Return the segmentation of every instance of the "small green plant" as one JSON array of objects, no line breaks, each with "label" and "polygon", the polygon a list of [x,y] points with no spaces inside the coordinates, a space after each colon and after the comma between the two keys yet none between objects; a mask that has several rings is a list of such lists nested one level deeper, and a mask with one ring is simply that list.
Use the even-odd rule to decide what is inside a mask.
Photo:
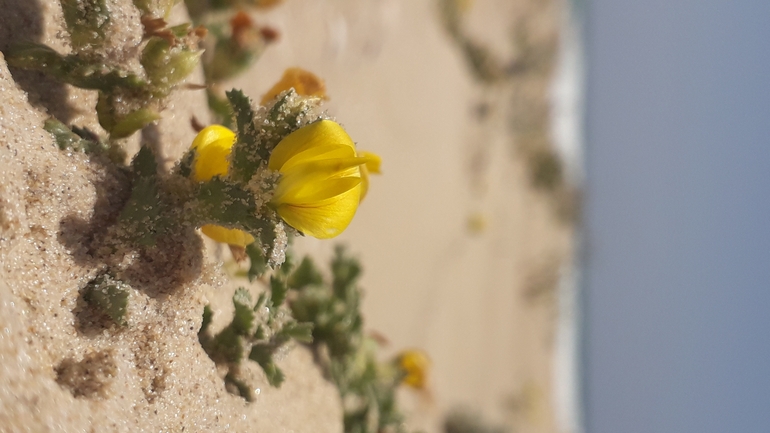
[{"label": "small green plant", "polygon": [[205,32],[188,24],[167,28],[162,18],[167,15],[173,2],[169,0],[153,2],[145,0],[135,0],[135,6],[143,13],[142,20],[145,25],[145,43],[137,58],[140,68],[129,69],[125,65],[132,54],[126,51],[117,56],[106,51],[114,24],[105,0],[61,0],[67,30],[70,36],[72,53],[64,55],[45,45],[32,42],[19,43],[5,53],[6,59],[10,65],[27,69],[39,70],[61,81],[80,88],[96,90],[99,96],[95,109],[100,124],[109,135],[108,142],[129,136],[158,119],[165,105],[165,99],[196,67],[202,52],[197,46]]},{"label": "small green plant", "polygon": [[347,253],[343,246],[338,246],[330,267],[331,279],[326,280],[310,258],[306,257],[288,279],[289,288],[296,292],[290,303],[292,314],[298,321],[313,323],[313,342],[311,346],[326,376],[337,386],[343,403],[345,433],[405,432],[403,417],[396,405],[395,392],[408,373],[400,367],[398,359],[383,363],[377,360],[377,343],[371,338],[364,335],[363,320],[360,310],[361,290],[357,283],[362,271],[359,261]]},{"label": "small green plant", "polygon": [[203,348],[216,363],[227,366],[226,385],[248,401],[253,401],[253,393],[241,377],[240,363],[246,359],[256,362],[261,366],[270,384],[274,386],[280,386],[284,379],[284,374],[276,365],[273,358],[278,351],[292,340],[304,343],[312,343],[312,324],[299,322],[292,318],[285,310],[284,303],[287,291],[284,274],[279,272],[270,277],[270,291],[261,294],[255,303],[245,288],[236,289],[233,299],[235,310],[232,320],[227,326],[216,334],[212,334],[209,328],[213,314],[208,305],[204,310],[203,323],[199,333],[199,339]]}]

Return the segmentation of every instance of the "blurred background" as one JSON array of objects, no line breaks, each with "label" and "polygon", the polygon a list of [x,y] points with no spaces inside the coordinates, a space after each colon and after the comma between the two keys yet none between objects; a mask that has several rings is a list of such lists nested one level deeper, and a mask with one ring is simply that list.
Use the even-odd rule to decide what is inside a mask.
[{"label": "blurred background", "polygon": [[[421,390],[402,388],[399,397],[411,429],[432,432],[547,432],[576,431],[573,255],[581,179],[579,137],[580,54],[569,4],[553,0],[404,1],[400,0],[288,0],[253,17],[258,26],[268,26],[278,34],[249,73],[222,86],[240,88],[257,101],[290,66],[307,69],[325,80],[328,112],[340,121],[360,148],[382,155],[382,175],[372,178],[370,190],[350,228],[339,238],[363,262],[363,311],[367,329],[381,341],[383,359],[410,348],[423,349],[431,360],[429,385]],[[299,239],[296,249],[329,260],[335,242]]]},{"label": "blurred background", "polygon": [[[401,397],[412,427],[431,432],[770,432],[770,326],[770,231],[767,227],[770,149],[767,145],[770,108],[770,2],[759,0],[646,1],[574,0],[290,0],[254,18],[279,33],[250,74],[230,82],[257,100],[289,67],[300,66],[326,80],[329,112],[343,124],[360,148],[381,154],[384,164],[350,229],[340,238],[364,262],[364,313],[368,329],[382,337],[385,355],[407,348],[423,348],[432,360],[430,384],[425,390],[403,390]],[[297,248],[328,259],[334,244],[302,238]]]}]

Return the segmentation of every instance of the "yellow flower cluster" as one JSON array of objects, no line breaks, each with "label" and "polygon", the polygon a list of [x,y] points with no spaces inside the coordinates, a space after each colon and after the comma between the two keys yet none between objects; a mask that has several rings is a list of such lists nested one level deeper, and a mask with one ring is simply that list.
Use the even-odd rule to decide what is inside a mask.
[{"label": "yellow flower cluster", "polygon": [[402,383],[415,389],[425,389],[427,386],[430,367],[431,363],[427,355],[421,350],[412,349],[403,351],[397,356],[396,361],[399,368],[403,371],[404,375]]},{"label": "yellow flower cluster", "polygon": [[324,82],[314,74],[301,68],[293,67],[285,70],[280,80],[270,89],[263,95],[260,104],[265,105],[281,93],[286,90],[293,88],[298,95],[315,97],[323,99],[327,99],[326,90]]},{"label": "yellow flower cluster", "polygon": [[[340,234],[350,223],[364,194],[368,189],[368,171],[379,173],[380,157],[370,153],[357,154],[352,140],[340,125],[330,120],[321,120],[300,128],[282,139],[272,152],[267,167],[282,174],[269,204],[284,221],[302,233],[321,239],[331,238]],[[236,137],[234,133],[223,126],[213,125],[202,130],[191,145],[195,152],[192,177],[201,183],[217,176],[226,176],[229,168],[229,156]],[[203,233],[217,241],[243,247],[255,241],[251,235],[237,229],[230,229],[214,225],[206,225],[202,227]]]}]

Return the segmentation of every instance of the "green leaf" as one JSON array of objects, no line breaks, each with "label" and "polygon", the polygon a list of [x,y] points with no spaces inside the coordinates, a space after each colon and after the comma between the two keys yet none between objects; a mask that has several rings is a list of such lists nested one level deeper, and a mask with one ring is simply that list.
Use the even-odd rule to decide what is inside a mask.
[{"label": "green leaf", "polygon": [[71,40],[74,50],[80,50],[100,45],[104,42],[105,36],[105,31],[111,20],[108,8],[107,9],[105,0],[60,0],[65,21]]},{"label": "green leaf", "polygon": [[333,280],[332,286],[335,296],[342,299],[346,299],[352,295],[351,292],[354,288],[356,282],[361,273],[361,267],[359,261],[355,258],[347,255],[345,247],[339,244],[335,249],[335,256],[332,261],[331,267]]},{"label": "green leaf", "polygon": [[288,289],[285,281],[281,278],[275,276],[271,276],[270,282],[271,292],[271,300],[274,307],[279,307],[285,300]]},{"label": "green leaf", "polygon": [[253,338],[256,340],[262,340],[266,338],[266,333],[263,326],[259,325],[255,331],[254,335],[253,333]]},{"label": "green leaf", "polygon": [[299,342],[308,344],[313,342],[313,332],[314,324],[311,322],[296,322],[289,322],[281,329],[280,333],[286,336],[294,339]]},{"label": "green leaf", "polygon": [[[156,36],[151,38],[143,50],[141,59],[141,63],[153,88],[163,96],[169,93],[171,88],[187,77],[195,68],[198,64],[202,51],[188,49],[183,43],[173,46],[168,40]],[[181,30],[178,26],[169,30]]]},{"label": "green leaf", "polygon": [[53,135],[54,139],[61,150],[71,149],[78,151],[88,152],[92,150],[98,150],[99,148],[94,141],[84,139],[58,120],[53,118],[48,118],[44,124],[44,129]]},{"label": "green leaf", "polygon": [[250,266],[248,272],[248,279],[251,281],[262,276],[268,270],[267,261],[262,250],[261,243],[254,242],[246,246],[246,252],[250,259]]},{"label": "green leaf", "polygon": [[14,45],[4,53],[7,61],[11,66],[42,71],[66,83],[82,88],[100,90],[110,92],[118,88],[133,90],[139,89],[146,85],[145,81],[136,75],[127,71],[116,69],[112,66],[97,62],[75,54],[67,56],[63,56],[44,44],[25,42]]},{"label": "green leaf", "polygon": [[253,175],[262,162],[266,162],[270,155],[260,151],[258,146],[257,139],[258,132],[254,124],[254,120],[256,115],[249,98],[240,90],[234,89],[226,93],[227,98],[232,108],[236,122],[237,142],[233,147],[232,154],[231,171],[230,176],[243,181],[248,181]]},{"label": "green leaf", "polygon": [[157,183],[157,164],[151,150],[144,145],[135,157],[132,163],[132,169],[135,175],[131,195],[120,216],[120,221],[124,221],[129,232],[128,236],[141,245],[154,245],[157,235],[167,230],[171,222],[162,215],[163,207]]},{"label": "green leaf", "polygon": [[137,176],[141,178],[149,177],[153,177],[157,175],[157,163],[154,155],[150,148],[146,146],[142,146],[132,161],[132,169]]},{"label": "green leaf", "polygon": [[214,117],[212,120],[231,130],[235,128],[233,120],[234,115],[232,107],[228,100],[217,95],[213,91],[209,90],[207,93],[209,107]]},{"label": "green leaf", "polygon": [[227,362],[237,364],[240,362],[243,356],[243,338],[235,330],[232,326],[228,326],[213,338],[213,344],[209,347],[203,346],[211,358],[216,362]]},{"label": "green leaf", "polygon": [[175,2],[174,0],[133,0],[134,5],[142,12],[142,15],[146,15],[158,18],[167,18],[169,13]]},{"label": "green leaf", "polygon": [[265,49],[266,44],[263,38],[236,38],[225,36],[217,38],[217,42],[214,46],[212,55],[208,56],[208,60],[205,65],[205,69],[207,82],[217,83],[234,77],[243,72],[257,60]]},{"label": "green leaf", "polygon": [[225,377],[225,383],[233,385],[237,390],[239,395],[247,401],[252,402],[254,401],[254,397],[250,387],[243,381],[237,378],[235,374],[231,370]]},{"label": "green leaf", "polygon": [[153,110],[148,108],[142,108],[131,112],[118,120],[116,124],[109,130],[111,138],[123,138],[129,136],[148,125],[160,119],[160,114]]},{"label": "green leaf", "polygon": [[258,363],[262,368],[270,384],[275,387],[279,387],[285,378],[283,373],[274,362],[272,357],[274,349],[270,346],[263,344],[255,344],[252,348],[248,358]]},{"label": "green leaf", "polygon": [[177,171],[179,175],[185,178],[190,178],[192,171],[192,167],[195,160],[195,150],[188,150],[179,161]]},{"label": "green leaf", "polygon": [[219,177],[215,177],[210,180],[201,184],[198,197],[206,217],[215,223],[228,227],[234,227],[248,230],[246,225],[256,225],[261,224],[254,215],[257,209],[252,194],[246,191],[238,184],[226,181]]},{"label": "green leaf", "polygon": [[231,325],[235,333],[243,336],[247,336],[251,333],[251,329],[254,322],[255,316],[251,303],[252,301],[249,292],[243,288],[238,288],[233,297],[233,302],[235,309],[233,320]]},{"label": "green leaf", "polygon": [[[269,218],[269,210],[265,207],[257,210],[254,198],[251,192],[244,190],[241,184],[233,182],[229,179],[225,180],[219,177],[214,178],[201,184],[197,197],[199,206],[197,206],[205,224],[211,223],[230,228],[237,228],[253,235],[260,241],[262,245],[253,245],[247,252],[251,257],[258,257],[251,263],[254,268],[252,275],[259,275],[260,267],[258,252],[254,248],[266,249],[267,253],[262,257],[270,257],[276,242],[276,223]],[[268,266],[275,266],[278,264],[267,261]]]},{"label": "green leaf", "polygon": [[213,312],[210,306],[206,305],[204,308],[201,327],[199,331],[199,335],[205,333],[210,325],[213,317]]},{"label": "green leaf", "polygon": [[310,285],[318,285],[322,284],[323,280],[322,276],[311,259],[307,256],[305,256],[300,264],[294,272],[290,276],[288,279],[288,286],[293,289],[301,289]]},{"label": "green leaf", "polygon": [[115,323],[121,326],[128,325],[125,316],[127,310],[129,291],[130,286],[119,280],[114,280],[108,275],[103,275],[91,281],[86,288],[83,294],[83,298],[87,304],[96,309],[108,317]]}]

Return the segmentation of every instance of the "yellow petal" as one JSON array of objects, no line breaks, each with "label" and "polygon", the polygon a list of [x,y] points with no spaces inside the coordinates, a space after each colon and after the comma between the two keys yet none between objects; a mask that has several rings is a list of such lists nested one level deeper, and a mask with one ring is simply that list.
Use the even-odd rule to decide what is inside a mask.
[{"label": "yellow petal", "polygon": [[272,170],[281,171],[281,169],[288,160],[299,153],[312,148],[322,146],[335,145],[341,147],[347,146],[355,151],[355,146],[352,140],[340,125],[330,120],[321,120],[300,128],[283,138],[273,150],[268,163],[268,167]]},{"label": "yellow petal", "polygon": [[298,183],[295,187],[284,188],[281,190],[277,190],[272,202],[276,205],[284,204],[319,207],[328,203],[329,201],[338,200],[338,196],[346,193],[350,190],[357,187],[361,183],[361,179],[357,177],[347,177],[343,178],[336,178],[321,180],[309,178],[311,181]]},{"label": "yellow petal", "polygon": [[338,196],[333,200],[327,200],[320,206],[308,206],[285,204],[279,204],[276,209],[281,218],[291,226],[303,233],[321,239],[327,239],[339,235],[348,226],[356,212],[360,196],[360,184]]},{"label": "yellow petal", "polygon": [[218,175],[223,175],[227,173],[229,166],[229,156],[233,145],[235,141],[235,133],[224,127],[219,125],[212,125],[203,129],[196,137],[191,146],[196,151],[193,167],[193,178],[198,181],[206,181]]},{"label": "yellow petal", "polygon": [[360,176],[362,180],[361,187],[361,195],[360,199],[362,202],[368,192],[369,186],[369,174],[371,173],[380,174],[381,157],[371,152],[362,151],[357,154],[362,157],[366,158],[366,163],[360,167]]},{"label": "yellow petal", "polygon": [[205,235],[218,242],[244,247],[254,242],[254,237],[244,231],[237,229],[230,229],[215,225],[204,225],[200,229]]},{"label": "yellow petal", "polygon": [[293,87],[297,94],[301,96],[314,96],[326,99],[325,86],[323,81],[311,72],[295,67],[286,69],[282,77],[263,97],[261,101],[262,106],[273,99],[282,92]]},{"label": "yellow petal", "polygon": [[366,168],[369,173],[381,174],[380,168],[381,166],[381,157],[373,152],[363,151],[358,152],[358,156],[363,157],[367,159]]},{"label": "yellow petal", "polygon": [[315,162],[333,159],[347,158],[356,157],[355,151],[347,146],[329,145],[321,145],[305,150],[293,156],[282,165],[280,172],[287,173],[299,165],[311,162]]}]

